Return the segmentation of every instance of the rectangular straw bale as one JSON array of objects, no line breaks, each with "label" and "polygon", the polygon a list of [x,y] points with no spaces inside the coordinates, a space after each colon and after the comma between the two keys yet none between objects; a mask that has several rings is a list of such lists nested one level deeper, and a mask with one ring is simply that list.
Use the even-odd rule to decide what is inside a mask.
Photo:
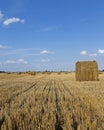
[{"label": "rectangular straw bale", "polygon": [[76,80],[79,81],[97,81],[98,79],[98,65],[96,61],[80,61],[82,62],[77,62],[76,65]]}]

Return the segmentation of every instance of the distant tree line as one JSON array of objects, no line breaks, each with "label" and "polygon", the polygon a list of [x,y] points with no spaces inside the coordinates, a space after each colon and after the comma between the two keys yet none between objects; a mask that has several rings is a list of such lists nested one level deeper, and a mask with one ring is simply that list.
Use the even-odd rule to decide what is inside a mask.
[{"label": "distant tree line", "polygon": [[4,71],[0,71],[0,73],[7,73]]}]

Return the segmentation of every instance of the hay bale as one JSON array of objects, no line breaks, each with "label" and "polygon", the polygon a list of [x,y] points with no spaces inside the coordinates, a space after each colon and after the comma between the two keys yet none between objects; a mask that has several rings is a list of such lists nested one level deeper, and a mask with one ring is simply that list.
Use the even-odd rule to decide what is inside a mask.
[{"label": "hay bale", "polygon": [[96,61],[83,61],[81,62],[77,62],[76,65],[76,80],[79,81],[98,81],[98,65]]}]

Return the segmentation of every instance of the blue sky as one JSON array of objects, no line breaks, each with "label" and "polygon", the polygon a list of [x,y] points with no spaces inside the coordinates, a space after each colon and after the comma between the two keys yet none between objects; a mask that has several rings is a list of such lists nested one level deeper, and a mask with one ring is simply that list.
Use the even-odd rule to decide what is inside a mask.
[{"label": "blue sky", "polygon": [[69,70],[67,71],[75,70],[75,62],[82,60],[96,60],[98,63],[100,69],[104,69],[104,0],[1,0],[0,3],[0,70],[9,71],[16,71],[41,70],[39,71],[48,70]]}]

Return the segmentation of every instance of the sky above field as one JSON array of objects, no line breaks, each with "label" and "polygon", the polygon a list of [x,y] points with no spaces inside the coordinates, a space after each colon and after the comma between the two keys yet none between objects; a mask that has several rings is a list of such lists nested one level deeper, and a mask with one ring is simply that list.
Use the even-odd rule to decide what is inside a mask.
[{"label": "sky above field", "polygon": [[0,3],[0,70],[9,71],[42,71],[47,70],[54,71],[58,71],[62,70],[69,71],[75,70],[75,64],[77,61],[88,60],[96,60],[98,63],[100,69],[104,69],[104,0],[1,0]]}]

